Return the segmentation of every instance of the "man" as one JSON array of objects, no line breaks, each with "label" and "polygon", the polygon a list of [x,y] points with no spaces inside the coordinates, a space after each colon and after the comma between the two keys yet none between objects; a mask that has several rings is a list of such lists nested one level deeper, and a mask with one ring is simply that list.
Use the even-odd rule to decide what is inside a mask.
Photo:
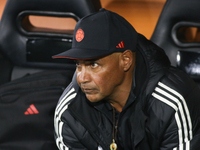
[{"label": "man", "polygon": [[72,45],[72,49],[57,55],[53,58],[67,58],[75,60],[77,68],[71,83],[65,90],[58,103],[55,113],[55,134],[57,146],[61,150],[87,150],[109,150],[158,150],[196,150],[200,148],[200,133],[199,129],[200,121],[200,91],[193,81],[185,74],[181,71],[171,66],[169,61],[163,50],[154,44],[136,31],[125,19],[113,12],[101,8],[99,12],[92,14],[81,19],[76,26]]}]

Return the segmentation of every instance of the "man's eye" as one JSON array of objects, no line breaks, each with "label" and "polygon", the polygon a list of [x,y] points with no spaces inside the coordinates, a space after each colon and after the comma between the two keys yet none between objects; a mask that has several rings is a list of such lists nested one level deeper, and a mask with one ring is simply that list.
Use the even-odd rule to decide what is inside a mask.
[{"label": "man's eye", "polygon": [[79,69],[81,68],[81,64],[77,62],[76,64],[76,68]]},{"label": "man's eye", "polygon": [[76,66],[79,66],[81,64],[78,62],[76,62]]},{"label": "man's eye", "polygon": [[91,67],[94,68],[98,67],[98,64],[94,62],[95,63],[91,63]]}]

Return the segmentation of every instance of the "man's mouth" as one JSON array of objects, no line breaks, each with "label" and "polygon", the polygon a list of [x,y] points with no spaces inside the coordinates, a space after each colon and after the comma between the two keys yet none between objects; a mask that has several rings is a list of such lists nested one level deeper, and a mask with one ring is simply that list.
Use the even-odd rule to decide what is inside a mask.
[{"label": "man's mouth", "polygon": [[97,92],[98,90],[94,88],[82,88],[82,91],[87,94],[93,94]]}]

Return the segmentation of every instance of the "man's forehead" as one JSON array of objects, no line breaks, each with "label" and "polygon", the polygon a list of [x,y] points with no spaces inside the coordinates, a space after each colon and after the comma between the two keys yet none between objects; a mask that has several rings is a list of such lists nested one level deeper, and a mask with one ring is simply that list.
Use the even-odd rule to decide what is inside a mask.
[{"label": "man's forehead", "polygon": [[73,61],[77,62],[81,62],[94,61],[101,59],[102,58],[96,58],[92,59],[76,59]]},{"label": "man's forehead", "polygon": [[80,62],[82,63],[91,62],[97,61],[103,58],[96,58],[94,59],[78,59],[74,60],[77,64],[77,62],[81,63]]},{"label": "man's forehead", "polygon": [[110,56],[111,55],[105,55],[107,56],[102,56],[94,58],[82,59],[76,59],[75,62],[92,62],[103,59]]}]

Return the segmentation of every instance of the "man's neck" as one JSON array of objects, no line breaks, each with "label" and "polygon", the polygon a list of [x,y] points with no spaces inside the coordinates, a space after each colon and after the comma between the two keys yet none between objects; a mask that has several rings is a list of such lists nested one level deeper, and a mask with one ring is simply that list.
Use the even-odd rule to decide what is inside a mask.
[{"label": "man's neck", "polygon": [[127,82],[126,86],[122,86],[121,88],[115,96],[116,97],[114,97],[108,101],[111,105],[113,107],[118,111],[121,112],[127,101],[130,94],[131,89],[132,85],[132,78],[128,81],[130,82]]},{"label": "man's neck", "polygon": [[116,94],[113,95],[116,95],[107,101],[112,105],[110,106],[114,107],[117,111],[122,112],[122,110],[126,103],[130,94],[130,93],[132,86],[133,82],[134,68],[136,66],[132,65],[131,67],[126,73],[123,84],[116,88],[119,88],[115,91],[117,91]]}]

